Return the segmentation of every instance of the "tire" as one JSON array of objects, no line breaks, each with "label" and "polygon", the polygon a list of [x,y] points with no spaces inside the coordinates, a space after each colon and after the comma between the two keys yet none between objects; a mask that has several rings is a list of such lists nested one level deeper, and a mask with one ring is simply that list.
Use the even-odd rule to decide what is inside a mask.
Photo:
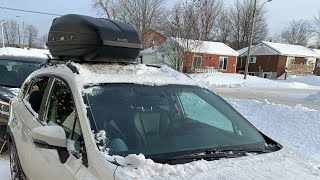
[{"label": "tire", "polygon": [[13,143],[14,142],[9,142],[9,146],[10,160],[10,165],[11,179],[14,180],[24,180],[26,179],[24,175],[18,158],[17,153],[17,152]]}]

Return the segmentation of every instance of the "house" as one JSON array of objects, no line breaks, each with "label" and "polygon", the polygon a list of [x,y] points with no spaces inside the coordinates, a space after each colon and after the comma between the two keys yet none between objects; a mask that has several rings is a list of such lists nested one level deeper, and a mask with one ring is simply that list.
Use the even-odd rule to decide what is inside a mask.
[{"label": "house", "polygon": [[[273,79],[277,78],[286,72],[299,73],[312,73],[315,67],[316,59],[319,55],[319,54],[312,50],[308,48],[303,46],[287,44],[268,42],[261,42],[253,47],[251,51],[251,55],[249,67],[249,75],[257,76],[265,78]],[[237,69],[244,69],[246,62],[247,50],[240,54],[237,63]]]},{"label": "house", "polygon": [[320,76],[320,49],[313,49],[315,52],[319,54],[319,56],[317,58],[314,71],[313,72],[314,74]]},{"label": "house", "polygon": [[[140,54],[142,58],[142,63],[153,64],[168,64],[172,66],[172,57],[178,54],[178,58],[183,59],[181,70],[188,73],[193,72],[206,72],[216,70],[226,73],[236,73],[236,63],[238,52],[234,50],[225,44],[220,42],[204,41],[184,39],[180,38],[175,38],[171,37],[167,38],[166,42],[160,46],[150,48],[143,50]],[[164,48],[167,51],[163,51]]]},{"label": "house", "polygon": [[146,33],[145,38],[144,45],[143,45],[145,49],[152,47],[159,46],[165,42],[167,38],[165,38],[167,37],[161,34],[162,33],[157,32],[154,30],[149,30],[147,34]]}]

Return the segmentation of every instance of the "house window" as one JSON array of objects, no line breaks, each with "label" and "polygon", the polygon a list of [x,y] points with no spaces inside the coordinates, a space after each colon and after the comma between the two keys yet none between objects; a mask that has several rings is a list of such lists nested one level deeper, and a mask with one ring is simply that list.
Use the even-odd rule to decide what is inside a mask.
[{"label": "house window", "polygon": [[228,57],[220,57],[219,64],[219,69],[222,70],[227,70],[228,61]]},{"label": "house window", "polygon": [[273,74],[269,73],[264,72],[263,74],[263,78],[271,79],[272,75]]},{"label": "house window", "polygon": [[287,57],[287,65],[291,64],[295,64],[295,57]]},{"label": "house window", "polygon": [[256,57],[250,57],[250,59],[249,63],[256,63]]},{"label": "house window", "polygon": [[255,72],[248,72],[248,75],[253,76],[255,76]]},{"label": "house window", "polygon": [[193,67],[201,67],[202,65],[202,57],[200,56],[194,56],[193,59]]},{"label": "house window", "polygon": [[241,59],[237,59],[237,67],[240,68],[242,67],[242,57]]}]

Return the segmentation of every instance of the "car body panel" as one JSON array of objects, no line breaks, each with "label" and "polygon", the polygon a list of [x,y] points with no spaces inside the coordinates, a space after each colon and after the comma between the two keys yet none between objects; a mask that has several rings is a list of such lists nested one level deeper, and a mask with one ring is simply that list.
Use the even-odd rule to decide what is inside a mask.
[{"label": "car body panel", "polygon": [[[92,131],[89,122],[87,111],[87,107],[82,96],[84,91],[83,86],[92,83],[114,83],[119,80],[122,83],[150,84],[152,79],[157,79],[156,84],[176,84],[177,77],[169,77],[167,81],[161,83],[161,78],[166,78],[168,74],[161,74],[152,68],[149,75],[139,72],[131,74],[134,65],[124,67],[117,65],[113,65],[107,68],[109,70],[103,74],[104,69],[99,69],[97,74],[89,72],[101,67],[95,65],[91,68],[76,64],[80,70],[80,74],[73,73],[66,65],[62,65],[50,66],[36,71],[31,74],[28,79],[38,76],[50,76],[64,80],[72,91],[73,99],[82,131],[88,163],[84,163],[83,159],[77,159],[71,153],[68,160],[63,165],[60,161],[56,150],[43,149],[35,146],[32,141],[31,132],[33,128],[45,125],[37,120],[24,104],[22,100],[14,99],[12,108],[14,111],[10,117],[9,124],[10,129],[14,135],[15,143],[19,144],[17,148],[19,157],[24,170],[30,179],[73,179],[134,179],[158,179],[187,179],[211,179],[216,176],[215,172],[223,178],[242,178],[247,179],[246,176],[254,179],[259,178],[264,179],[282,177],[288,176],[290,178],[294,177],[290,176],[290,168],[298,168],[303,174],[297,177],[302,177],[302,175],[316,179],[319,171],[316,163],[302,158],[289,151],[283,151],[270,153],[259,155],[251,155],[240,158],[211,161],[202,160],[185,164],[177,165],[165,165],[141,158],[136,158],[133,154],[133,159],[120,157],[111,157],[99,151]],[[191,80],[185,80],[177,84],[196,85]],[[17,126],[12,120],[18,116],[18,121]],[[137,65],[139,69],[148,68],[144,65]],[[261,174],[255,174],[252,170],[262,172]],[[223,175],[221,169],[226,171]],[[285,166],[287,162],[291,166]],[[121,78],[117,80],[120,73]],[[148,80],[144,80],[148,75]],[[273,166],[278,168],[273,170]],[[279,172],[284,171],[283,175]],[[295,174],[293,169],[291,173]],[[29,170],[26,166],[30,166]],[[267,168],[266,172],[263,168]],[[232,173],[225,173],[227,171]]]}]

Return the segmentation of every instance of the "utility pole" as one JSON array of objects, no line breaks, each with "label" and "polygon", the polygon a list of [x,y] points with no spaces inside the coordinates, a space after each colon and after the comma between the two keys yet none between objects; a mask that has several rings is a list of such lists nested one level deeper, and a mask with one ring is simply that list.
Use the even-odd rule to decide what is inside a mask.
[{"label": "utility pole", "polygon": [[254,0],[253,15],[252,21],[251,32],[249,38],[249,44],[247,54],[247,56],[245,70],[244,79],[247,79],[248,72],[250,60],[252,41],[253,41],[253,36],[255,24],[255,21],[256,17],[255,19],[256,10],[257,0]]},{"label": "utility pole", "polygon": [[[244,79],[248,79],[247,78],[249,67],[251,52],[252,43],[253,41],[253,37],[255,26],[256,16],[257,4],[257,0],[254,0],[253,15],[252,19],[252,23],[251,32],[249,38],[249,44],[247,52],[246,66],[245,67]],[[263,3],[260,9],[268,2],[270,2],[273,0],[267,0],[267,1]]]},{"label": "utility pole", "polygon": [[6,21],[0,22],[1,24],[2,40],[2,47],[5,47],[4,40],[4,34],[3,27],[4,23],[5,23],[9,20],[4,20]]}]

